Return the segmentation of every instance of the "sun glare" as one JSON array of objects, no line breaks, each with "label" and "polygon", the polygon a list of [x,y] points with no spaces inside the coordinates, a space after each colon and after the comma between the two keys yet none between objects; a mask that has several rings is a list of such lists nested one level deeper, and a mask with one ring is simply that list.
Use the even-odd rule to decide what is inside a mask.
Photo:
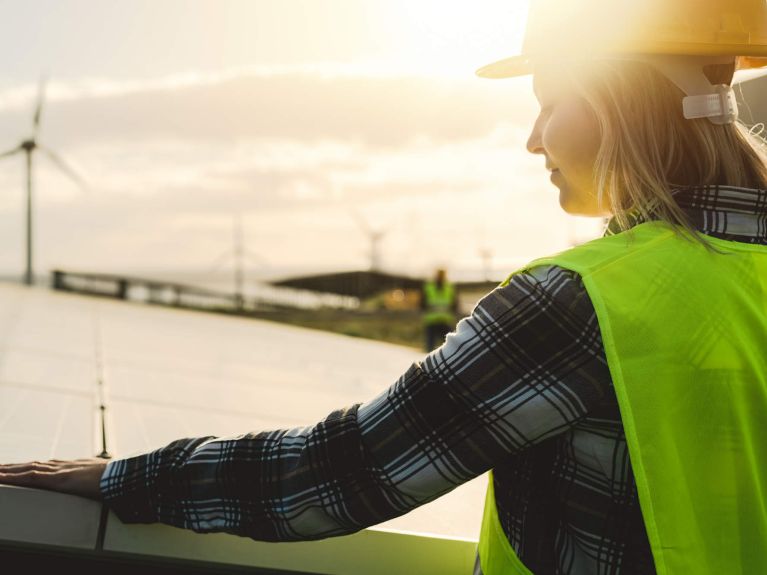
[{"label": "sun glare", "polygon": [[407,68],[422,74],[455,75],[466,76],[486,63],[518,53],[521,47],[528,7],[528,0],[483,0],[475,3],[461,2],[445,2],[441,0],[394,0],[386,3],[388,20],[386,26],[387,32],[397,39],[400,48],[394,49]]}]

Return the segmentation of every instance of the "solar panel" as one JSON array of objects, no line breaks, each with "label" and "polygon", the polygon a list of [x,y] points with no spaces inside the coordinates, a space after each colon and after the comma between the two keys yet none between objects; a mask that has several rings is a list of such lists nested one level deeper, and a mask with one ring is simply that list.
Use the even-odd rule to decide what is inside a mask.
[{"label": "solar panel", "polygon": [[[395,381],[422,354],[409,348],[250,319],[155,307],[0,283],[0,321],[5,322],[0,339],[0,462],[95,456],[101,451],[100,400],[105,401],[107,449],[116,458],[158,448],[179,437],[232,434],[312,424],[334,409],[369,399]],[[381,525],[385,528],[477,538],[486,479],[480,478],[409,514]]]}]

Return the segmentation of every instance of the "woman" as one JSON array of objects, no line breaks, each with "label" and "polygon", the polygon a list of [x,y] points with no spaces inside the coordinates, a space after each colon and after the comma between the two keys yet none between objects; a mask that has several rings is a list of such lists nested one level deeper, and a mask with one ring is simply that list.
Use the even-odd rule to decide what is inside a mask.
[{"label": "woman", "polygon": [[[767,346],[767,172],[761,143],[735,122],[730,83],[738,56],[767,55],[767,33],[756,46],[730,39],[686,44],[671,56],[659,56],[643,35],[631,36],[639,25],[636,13],[616,13],[618,2],[586,1],[576,13],[556,13],[546,0],[532,6],[524,56],[485,68],[484,75],[505,76],[534,71],[534,87],[542,109],[528,140],[528,150],[544,158],[564,210],[575,214],[612,217],[606,237],[526,267],[485,298],[438,350],[414,365],[389,389],[368,403],[336,411],[313,427],[247,434],[239,437],[183,439],[151,453],[108,463],[91,460],[0,466],[0,481],[56,489],[104,499],[125,522],[163,522],[200,531],[225,531],[264,540],[298,540],[343,535],[406,512],[492,468],[477,573],[756,573],[767,557],[767,514],[762,493],[767,482],[767,366],[763,351]],[[739,19],[767,31],[767,9],[741,1]],[[596,31],[577,24],[607,19]],[[717,16],[725,9],[710,2],[706,6]],[[685,10],[687,0],[677,0],[671,8]]]}]

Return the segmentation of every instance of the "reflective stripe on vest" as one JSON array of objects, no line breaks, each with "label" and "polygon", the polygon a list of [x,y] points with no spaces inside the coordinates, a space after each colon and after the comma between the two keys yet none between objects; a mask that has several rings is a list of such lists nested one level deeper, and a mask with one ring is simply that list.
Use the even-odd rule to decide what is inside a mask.
[{"label": "reflective stripe on vest", "polygon": [[[553,264],[579,273],[595,308],[624,427],[644,521],[658,575],[708,575],[763,573],[767,564],[767,247],[707,238],[715,251],[707,249],[698,242],[677,236],[667,225],[651,221],[619,235],[598,239],[555,256],[533,262],[528,268]],[[480,558],[484,575],[526,573],[503,532],[495,510],[495,499],[490,488],[480,540]]]},{"label": "reflective stripe on vest", "polygon": [[435,282],[427,282],[424,286],[424,293],[426,308],[423,318],[426,324],[431,324],[442,323],[449,324],[455,322],[455,317],[452,311],[455,297],[455,291],[453,285],[444,281],[440,289]]}]

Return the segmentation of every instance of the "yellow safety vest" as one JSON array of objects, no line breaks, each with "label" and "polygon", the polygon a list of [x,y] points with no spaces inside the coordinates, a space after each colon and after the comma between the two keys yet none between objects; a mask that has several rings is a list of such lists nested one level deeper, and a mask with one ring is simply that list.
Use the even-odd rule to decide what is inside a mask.
[{"label": "yellow safety vest", "polygon": [[[534,261],[528,268],[552,264],[580,273],[595,309],[620,410],[641,507],[658,575],[726,575],[767,573],[767,247],[707,238],[714,250],[674,233],[667,224],[649,221],[619,235],[598,239],[553,257]],[[499,523],[491,477],[480,540],[479,553],[484,575],[531,573],[516,556]]]},{"label": "yellow safety vest", "polygon": [[454,305],[455,297],[455,291],[453,285],[447,281],[443,282],[441,288],[437,286],[435,282],[429,281],[424,286],[424,293],[426,308],[423,319],[425,324],[429,325],[438,324],[451,324],[455,322],[455,316],[452,310]]}]

